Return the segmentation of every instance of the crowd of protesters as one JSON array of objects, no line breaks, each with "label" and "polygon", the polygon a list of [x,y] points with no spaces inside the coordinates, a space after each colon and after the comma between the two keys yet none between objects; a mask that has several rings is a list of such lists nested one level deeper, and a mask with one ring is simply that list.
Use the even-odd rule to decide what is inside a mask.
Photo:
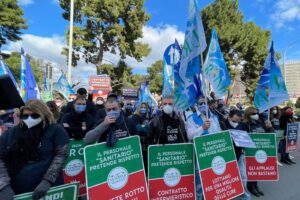
[{"label": "crowd of protesters", "polygon": [[[273,133],[283,129],[283,134],[278,143],[279,160],[278,165],[284,164],[288,165],[295,164],[292,156],[285,152],[286,140],[286,128],[288,123],[294,122],[292,107],[279,108],[274,106],[270,111],[270,121],[267,117],[269,113],[259,113],[256,108],[249,106],[245,109],[243,105],[239,103],[235,106],[228,106],[222,100],[218,100],[211,94],[207,99],[199,98],[196,105],[179,114],[175,112],[174,98],[166,95],[156,109],[144,102],[137,103],[131,100],[121,102],[116,94],[110,93],[105,100],[99,96],[94,103],[85,88],[79,88],[76,96],[67,103],[61,98],[45,103],[39,100],[29,100],[23,107],[1,115],[1,123],[11,123],[16,124],[0,136],[0,200],[12,200],[14,195],[33,191],[33,200],[39,199],[45,195],[49,188],[63,183],[62,169],[68,153],[68,139],[83,140],[87,145],[105,141],[108,147],[113,147],[119,139],[133,135],[139,135],[141,140],[143,158],[147,170],[147,150],[149,145],[158,144],[192,143],[195,137],[232,129],[242,130],[250,133]],[[265,195],[257,182],[248,182],[246,174],[244,150],[233,143],[236,157],[245,191],[238,199],[251,199],[251,194],[257,197]],[[203,197],[199,173],[197,166],[195,171],[197,199],[202,199]]]}]

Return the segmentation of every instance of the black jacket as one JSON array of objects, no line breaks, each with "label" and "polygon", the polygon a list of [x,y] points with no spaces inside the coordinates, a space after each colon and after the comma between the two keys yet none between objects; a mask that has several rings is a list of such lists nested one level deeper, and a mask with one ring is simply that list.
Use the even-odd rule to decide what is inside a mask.
[{"label": "black jacket", "polygon": [[99,143],[102,142],[106,142],[107,140],[108,135],[112,132],[114,132],[117,138],[122,138],[127,137],[133,135],[137,135],[137,133],[135,125],[132,120],[128,118],[121,113],[120,117],[119,118],[116,123],[110,125],[108,129],[102,134],[98,141]]},{"label": "black jacket", "polygon": [[284,130],[284,136],[288,135],[287,134],[287,124],[289,123],[293,123],[294,121],[293,117],[291,117],[293,116],[289,117],[285,115],[283,115],[279,118],[280,128],[282,130]]},{"label": "black jacket", "polygon": [[[229,122],[228,119],[224,121],[222,121],[220,122],[220,126],[222,130],[228,130],[232,129],[239,130],[243,130],[242,124],[240,122],[239,124],[236,128],[232,127]],[[240,147],[239,147],[235,145],[234,140],[233,142],[234,148],[236,156],[237,162],[240,158],[242,153],[242,149],[244,148]]]},{"label": "black jacket", "polygon": [[[152,144],[158,144],[179,143],[183,143],[187,142],[187,137],[184,125],[182,121],[178,118],[176,116],[174,112],[172,118],[164,113],[163,114],[152,119],[150,123],[150,129],[149,138],[150,136],[149,143]],[[171,142],[168,141],[168,135],[167,130],[171,123],[173,128],[178,129],[178,132],[174,134],[176,138],[175,141]],[[166,121],[168,120],[169,122]]]},{"label": "black jacket", "polygon": [[[63,125],[63,123],[66,123],[70,126],[68,127],[64,127],[70,138],[78,139],[82,139],[88,131],[92,129],[94,125],[94,120],[92,116],[89,113],[85,112],[80,114],[74,113],[76,112],[72,110],[70,113],[66,113],[60,121],[60,124]],[[85,123],[86,128],[84,131],[82,128],[84,124]]]}]

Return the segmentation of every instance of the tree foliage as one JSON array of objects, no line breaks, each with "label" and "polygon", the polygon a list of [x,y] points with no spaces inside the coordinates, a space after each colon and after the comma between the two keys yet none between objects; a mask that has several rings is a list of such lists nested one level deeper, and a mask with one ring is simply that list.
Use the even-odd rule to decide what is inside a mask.
[{"label": "tree foliage", "polygon": [[212,28],[215,28],[218,34],[220,45],[231,75],[233,81],[238,72],[232,68],[242,65],[241,78],[246,88],[246,92],[248,97],[251,102],[253,101],[254,95],[258,80],[260,76],[267,53],[271,35],[270,31],[264,30],[252,22],[245,23],[243,15],[239,8],[239,0],[217,0],[202,11],[204,28],[206,31],[206,37],[209,43]]},{"label": "tree foliage", "polygon": [[[72,52],[74,60],[73,65],[76,65],[81,56],[85,59],[86,62],[94,64],[97,68],[97,74],[101,74],[101,66],[103,59],[104,53],[107,52],[120,55],[121,59],[123,59],[127,56],[131,56],[139,61],[141,61],[143,57],[148,55],[151,50],[147,44],[144,44],[136,40],[142,37],[142,29],[145,24],[150,18],[144,7],[144,0],[76,0],[74,7],[74,36],[73,45],[74,51]],[[64,11],[63,16],[66,20],[69,20],[70,12],[70,0],[60,0],[60,5]],[[67,54],[67,49],[65,49],[64,54]]]},{"label": "tree foliage", "polygon": [[[8,58],[4,59],[5,63],[8,65],[14,77],[19,84],[20,82],[20,72],[21,60],[21,56],[19,52],[12,52]],[[43,73],[40,67],[42,63],[42,61],[37,59],[35,59],[29,55],[27,55],[27,59],[28,58],[34,74],[36,80],[39,85],[43,83]]]},{"label": "tree foliage", "polygon": [[151,92],[157,93],[158,94],[162,94],[162,83],[163,79],[162,75],[163,71],[163,62],[162,60],[158,60],[149,67],[147,68],[149,83]]},{"label": "tree foliage", "polygon": [[17,1],[18,0],[1,0],[0,3],[0,50],[2,46],[2,45],[6,44],[7,40],[12,41],[16,41],[20,40],[21,29],[27,29],[28,27],[23,17],[23,13],[22,9],[18,6]]}]

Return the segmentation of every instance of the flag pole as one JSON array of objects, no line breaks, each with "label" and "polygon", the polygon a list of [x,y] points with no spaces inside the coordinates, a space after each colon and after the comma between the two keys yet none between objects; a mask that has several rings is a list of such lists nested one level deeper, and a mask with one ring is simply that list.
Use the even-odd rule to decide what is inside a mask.
[{"label": "flag pole", "polygon": [[74,13],[74,0],[71,0],[70,3],[70,20],[69,37],[69,44],[68,61],[68,68],[67,79],[70,84],[71,82],[71,78],[72,62],[72,57],[73,41],[73,29]]},{"label": "flag pole", "polygon": [[203,64],[204,66],[203,57],[203,52],[201,52],[200,57],[201,60],[200,61],[201,67],[200,65],[201,69],[200,71],[202,72],[203,83],[205,84],[204,91],[205,100],[206,110],[206,117],[208,120],[208,108],[207,93],[207,89],[204,76],[203,73]]}]

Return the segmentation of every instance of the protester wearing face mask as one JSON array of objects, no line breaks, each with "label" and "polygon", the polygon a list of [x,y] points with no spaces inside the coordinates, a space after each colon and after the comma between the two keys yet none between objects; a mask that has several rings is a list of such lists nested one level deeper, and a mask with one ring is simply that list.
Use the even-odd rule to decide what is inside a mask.
[{"label": "protester wearing face mask", "polygon": [[59,185],[63,183],[62,169],[65,161],[68,155],[68,136],[61,125],[55,124],[53,116],[46,104],[38,100],[29,100],[20,110],[20,123],[3,134],[0,138],[0,200],[13,200],[13,195],[29,192],[33,192],[32,199],[37,200],[43,197],[49,189],[50,187]]},{"label": "protester wearing face mask", "polygon": [[[283,136],[283,133],[281,129],[280,131],[280,124],[279,119],[281,114],[280,110],[281,109],[277,106],[270,108],[270,120],[272,124],[272,128],[273,127],[275,132],[279,132],[282,133],[281,137],[284,137]],[[279,161],[281,157],[282,147],[282,143],[280,142],[281,138],[280,137],[280,140],[277,139],[277,136],[276,139],[278,146],[278,164],[279,166],[283,166],[281,162]]]},{"label": "protester wearing face mask", "polygon": [[[274,130],[270,121],[266,121],[264,122],[259,119],[259,113],[257,109],[251,106],[245,110],[244,116],[244,120],[242,126],[244,127],[242,128],[245,132],[246,131],[251,134],[252,133],[272,133]],[[264,196],[264,194],[260,189],[258,186],[258,185],[257,181],[253,182],[248,182],[247,184],[247,188],[251,194],[258,197],[260,196]]]},{"label": "protester wearing face mask", "polygon": [[[210,125],[208,130],[208,134],[211,134],[216,133],[221,131],[221,129],[219,119],[217,114],[216,109],[218,105],[216,100],[210,97],[207,99],[208,107],[203,103],[199,106],[199,110],[201,113],[201,114],[203,121],[210,121]],[[208,116],[205,115],[208,113]],[[208,111],[208,112],[205,111],[209,110]]]},{"label": "protester wearing face mask", "polygon": [[96,112],[95,121],[94,119],[95,124],[98,124],[98,122],[103,121],[104,117],[105,119],[106,114],[104,104],[105,102],[103,98],[101,97],[97,97],[96,102]]},{"label": "protester wearing face mask", "polygon": [[133,108],[133,104],[130,102],[126,102],[124,106],[124,112],[125,116],[129,117],[129,116],[133,115],[134,109]]},{"label": "protester wearing face mask", "polygon": [[108,147],[111,147],[115,145],[118,139],[118,138],[122,138],[137,134],[135,126],[131,119],[130,119],[123,115],[119,104],[117,100],[117,98],[109,97],[108,98],[105,104],[106,116],[102,122],[92,130],[87,133],[84,140],[86,144],[91,144],[97,142],[106,142]]},{"label": "protester wearing face mask", "polygon": [[172,96],[168,96],[163,98],[163,111],[162,115],[158,116],[157,116],[151,120],[150,125],[150,144],[167,144],[182,143],[187,141],[186,133],[185,130],[183,122],[177,116],[174,111],[174,101]]},{"label": "protester wearing face mask", "polygon": [[282,114],[279,119],[280,123],[280,129],[285,131],[283,137],[280,142],[280,151],[281,157],[280,161],[285,164],[289,165],[293,164],[297,164],[293,161],[292,161],[290,156],[289,153],[286,153],[286,143],[287,127],[288,123],[294,123],[295,121],[293,115],[294,115],[293,110],[291,107],[286,107],[282,109]]},{"label": "protester wearing face mask", "polygon": [[[240,171],[241,177],[245,192],[244,194],[236,198],[236,199],[243,200],[247,200],[251,199],[251,196],[248,190],[247,189],[247,178],[245,160],[243,148],[239,147],[236,146],[234,142],[233,143],[235,152],[238,165]],[[220,123],[222,130],[243,130],[242,124],[241,123],[242,117],[242,113],[240,110],[236,109],[230,111],[228,119],[225,120]]]},{"label": "protester wearing face mask", "polygon": [[82,97],[80,97],[73,101],[75,102],[74,103],[73,108],[70,113],[65,114],[63,118],[62,118],[60,122],[63,126],[66,131],[69,135],[69,137],[74,139],[77,140],[83,139],[86,133],[93,128],[94,123],[93,122],[94,120],[92,116],[87,112],[86,111],[86,99]]},{"label": "protester wearing face mask", "polygon": [[[86,111],[91,115],[94,117],[96,116],[96,112],[95,105],[91,100],[88,100],[87,97],[88,97],[87,90],[84,88],[79,88],[77,91],[76,98],[80,97],[83,98],[87,99],[87,101],[86,104]],[[70,113],[72,111],[74,103],[74,101],[70,101],[62,110],[63,113]]]}]

